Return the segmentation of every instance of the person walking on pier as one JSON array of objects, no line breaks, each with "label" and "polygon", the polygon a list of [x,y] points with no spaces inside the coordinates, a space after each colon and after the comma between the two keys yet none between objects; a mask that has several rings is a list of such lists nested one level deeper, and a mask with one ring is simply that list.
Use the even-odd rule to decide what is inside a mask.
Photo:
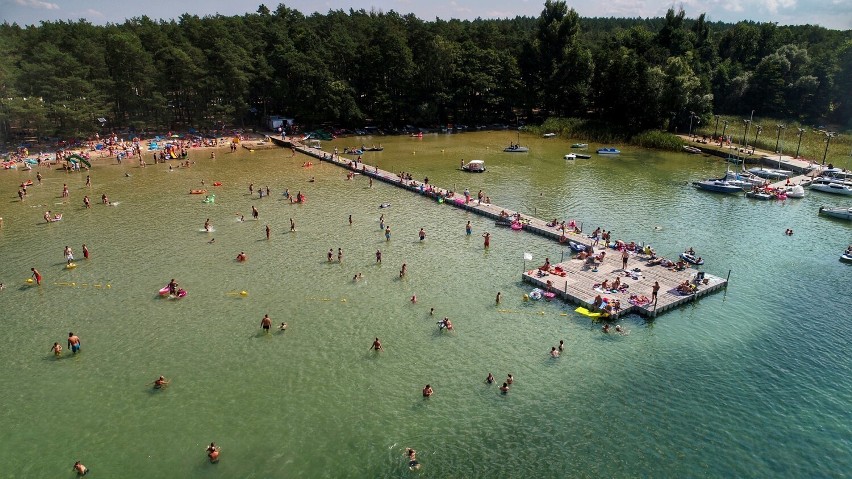
[{"label": "person walking on pier", "polygon": [[656,303],[657,299],[658,292],[660,288],[658,281],[655,281],[655,282],[652,288],[652,293],[651,302],[652,302]]},{"label": "person walking on pier", "polygon": [[625,272],[627,269],[627,264],[629,256],[627,249],[626,249],[622,251],[622,268]]}]

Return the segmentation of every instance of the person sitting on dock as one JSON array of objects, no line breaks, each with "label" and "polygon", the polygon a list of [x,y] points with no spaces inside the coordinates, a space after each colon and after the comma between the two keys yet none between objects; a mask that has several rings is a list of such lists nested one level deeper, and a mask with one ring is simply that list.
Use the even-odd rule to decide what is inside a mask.
[{"label": "person sitting on dock", "polygon": [[551,267],[551,264],[549,258],[546,258],[545,262],[539,269],[542,271],[549,272]]},{"label": "person sitting on dock", "polygon": [[611,287],[613,290],[617,290],[620,288],[621,284],[621,282],[620,277],[616,277],[616,278],[613,282]]},{"label": "person sitting on dock", "polygon": [[593,301],[592,305],[593,309],[597,309],[600,308],[603,303],[603,299],[600,295],[596,295],[596,296]]}]

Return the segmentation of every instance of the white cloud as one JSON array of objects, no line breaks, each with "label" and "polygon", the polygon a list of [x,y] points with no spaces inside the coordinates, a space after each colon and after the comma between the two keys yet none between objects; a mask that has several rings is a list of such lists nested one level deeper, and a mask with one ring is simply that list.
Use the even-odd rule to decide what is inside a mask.
[{"label": "white cloud", "polygon": [[38,9],[55,10],[61,9],[58,4],[37,0],[14,0],[16,4],[20,6]]},{"label": "white cloud", "polygon": [[84,12],[86,16],[90,17],[105,18],[105,16],[102,12],[92,9],[88,9]]},{"label": "white cloud", "polygon": [[796,0],[763,0],[762,2],[767,10],[773,14],[778,13],[779,8],[788,9],[796,6]]}]

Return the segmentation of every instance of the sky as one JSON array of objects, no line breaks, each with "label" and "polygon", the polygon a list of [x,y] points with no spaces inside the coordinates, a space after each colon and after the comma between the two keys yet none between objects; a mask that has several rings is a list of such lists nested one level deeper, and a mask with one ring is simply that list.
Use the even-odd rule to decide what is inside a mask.
[{"label": "sky", "polygon": [[[545,0],[277,0],[273,2],[260,0],[184,0],[167,2],[160,0],[139,1],[135,0],[0,0],[0,22],[31,25],[46,21],[85,19],[93,24],[122,23],[126,19],[145,15],[153,19],[175,19],[185,12],[201,16],[220,14],[227,16],[255,12],[261,3],[273,10],[282,3],[307,15],[316,12],[325,13],[330,10],[360,10],[395,11],[402,14],[412,13],[423,20],[443,19],[510,18],[517,16],[539,17]],[[743,20],[759,22],[774,22],[780,25],[812,24],[840,30],[852,30],[852,0],[681,0],[677,2],[669,0],[569,0],[568,5],[576,10],[581,17],[662,17],[669,7],[683,8],[688,18],[695,18],[705,12],[709,20],[733,23]]]}]

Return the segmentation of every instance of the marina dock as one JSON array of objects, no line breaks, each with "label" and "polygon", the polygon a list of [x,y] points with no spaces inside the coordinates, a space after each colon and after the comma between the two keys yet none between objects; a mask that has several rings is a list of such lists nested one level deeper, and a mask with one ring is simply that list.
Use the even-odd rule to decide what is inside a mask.
[{"label": "marina dock", "polygon": [[[649,257],[640,253],[630,253],[627,271],[621,269],[621,253],[608,248],[603,262],[593,267],[578,259],[568,259],[552,265],[549,273],[535,268],[522,273],[522,280],[538,287],[564,300],[590,309],[597,295],[611,299],[619,299],[621,308],[608,316],[614,318],[634,312],[647,317],[654,317],[658,314],[725,287],[728,280],[689,268],[679,271],[661,266],[647,266]],[[479,201],[475,198],[415,180],[406,180],[396,174],[359,162],[356,168],[354,160],[296,143],[291,146],[299,152],[312,157],[433,199],[440,203],[447,204],[495,220],[519,216],[522,230],[556,241],[567,246],[569,240],[589,247],[593,247],[593,240],[582,233],[558,226],[550,227],[546,221],[510,209]],[[594,287],[606,279],[612,281],[621,276],[622,285],[629,285],[624,291],[614,293],[597,291]],[[645,296],[650,299],[654,281],[659,281],[660,286],[657,301],[638,305],[643,301],[631,303],[631,296]],[[694,285],[694,290],[687,294],[678,294],[677,286],[686,282]],[[580,231],[583,223],[572,220]],[[595,247],[596,251],[602,251],[603,247]],[[637,267],[640,271],[631,271]]]}]

